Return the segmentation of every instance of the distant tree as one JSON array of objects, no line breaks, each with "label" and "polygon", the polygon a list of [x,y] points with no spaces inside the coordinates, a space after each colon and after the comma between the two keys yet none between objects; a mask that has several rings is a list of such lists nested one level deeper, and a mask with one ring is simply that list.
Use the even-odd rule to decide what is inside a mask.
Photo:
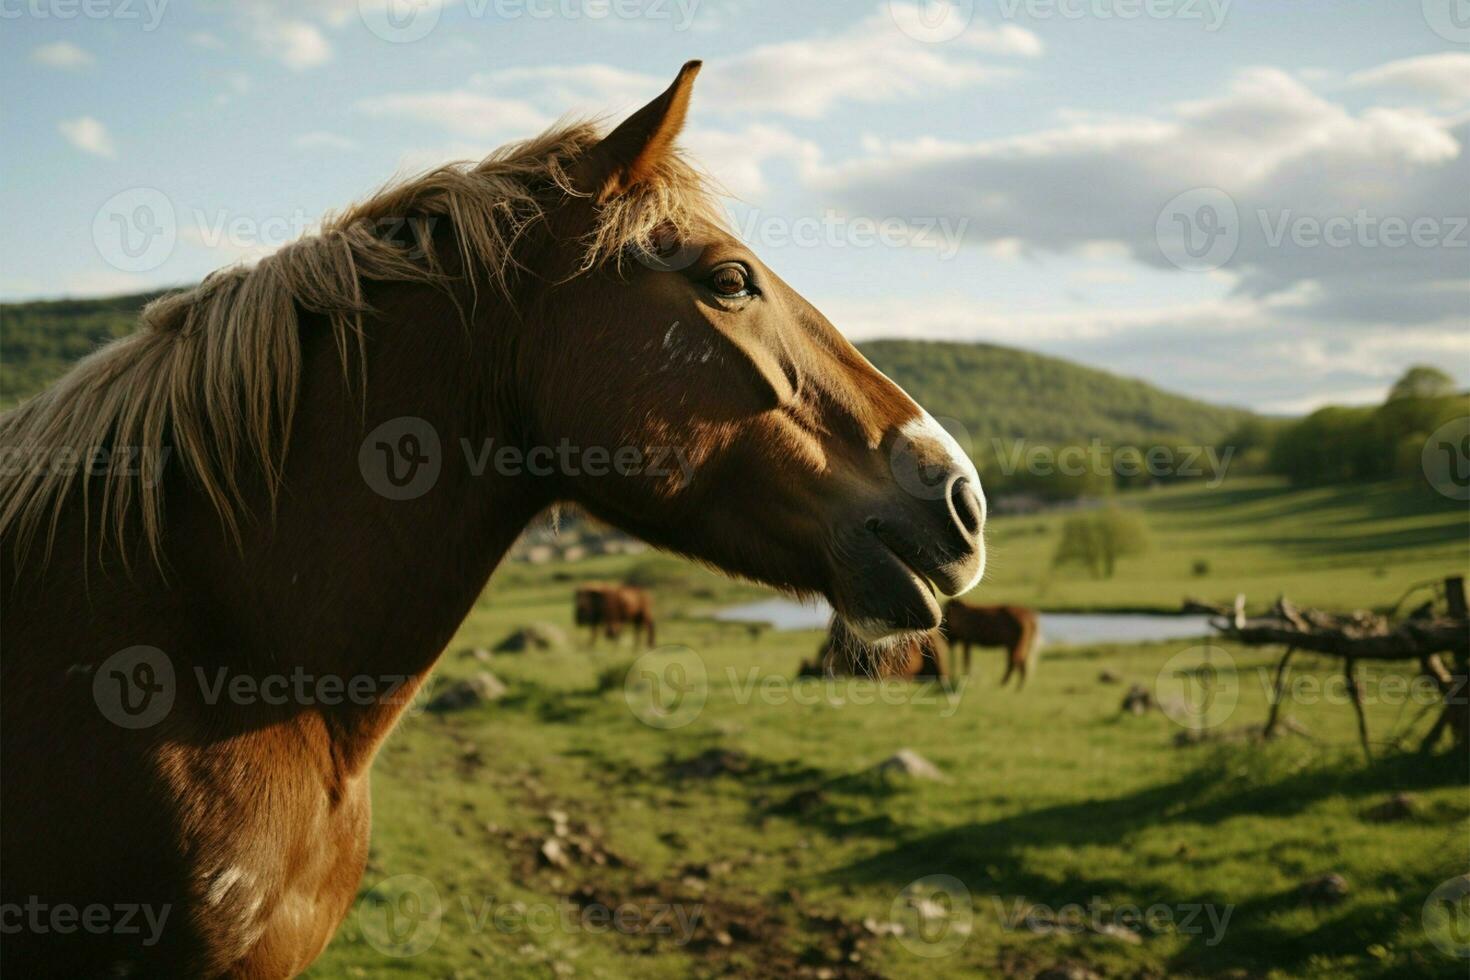
[{"label": "distant tree", "polygon": [[1148,549],[1147,526],[1136,512],[1111,506],[1087,513],[1070,516],[1063,524],[1061,540],[1053,557],[1053,566],[1075,563],[1083,565],[1094,578],[1111,578],[1119,558],[1142,553]]},{"label": "distant tree", "polygon": [[1408,398],[1435,398],[1453,394],[1456,388],[1454,379],[1443,371],[1432,366],[1417,365],[1409,368],[1391,388],[1387,400],[1392,401]]}]

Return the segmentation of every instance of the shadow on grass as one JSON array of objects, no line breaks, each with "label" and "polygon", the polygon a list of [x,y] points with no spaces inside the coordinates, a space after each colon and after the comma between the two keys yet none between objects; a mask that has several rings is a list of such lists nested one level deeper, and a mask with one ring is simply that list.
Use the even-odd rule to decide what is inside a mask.
[{"label": "shadow on grass", "polygon": [[[890,888],[896,892],[919,877],[940,873],[956,876],[977,893],[1015,895],[1056,908],[1098,897],[1114,902],[1164,902],[1173,906],[1235,906],[1226,943],[1211,945],[1212,930],[1184,936],[1187,944],[1170,965],[1180,971],[1275,970],[1298,973],[1312,956],[1362,950],[1371,942],[1387,942],[1405,921],[1417,921],[1422,902],[1438,881],[1422,881],[1407,871],[1390,884],[1402,898],[1389,903],[1321,913],[1308,930],[1284,914],[1302,907],[1298,896],[1291,891],[1240,902],[1208,890],[1160,895],[1143,894],[1153,874],[1145,867],[1137,877],[1069,875],[1064,881],[1033,866],[1032,851],[1063,848],[1126,847],[1142,828],[1215,826],[1238,816],[1290,817],[1329,797],[1380,799],[1387,794],[1460,784],[1467,778],[1462,759],[1398,755],[1367,768],[1347,763],[1253,784],[1240,780],[1228,759],[1240,751],[1237,746],[1175,781],[1118,797],[1046,807],[987,822],[974,823],[896,843],[883,852],[830,872],[832,882]],[[855,828],[843,825],[841,809],[829,803],[803,816],[836,837],[852,833]]]}]

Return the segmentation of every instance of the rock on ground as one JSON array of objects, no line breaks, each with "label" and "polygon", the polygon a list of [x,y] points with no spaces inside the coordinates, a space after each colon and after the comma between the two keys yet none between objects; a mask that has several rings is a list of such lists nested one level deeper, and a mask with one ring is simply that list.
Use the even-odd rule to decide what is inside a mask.
[{"label": "rock on ground", "polygon": [[946,778],[937,767],[913,750],[905,748],[874,766],[874,771],[885,774],[897,774],[921,779],[942,780]]},{"label": "rock on ground", "polygon": [[560,649],[567,646],[567,637],[564,631],[557,626],[547,623],[534,623],[513,632],[500,641],[494,648],[495,652],[505,653],[510,652],[516,653],[534,650],[547,650]]},{"label": "rock on ground", "polygon": [[504,683],[490,673],[482,671],[466,679],[455,681],[428,702],[427,709],[432,712],[441,712],[462,710],[479,704],[498,701],[509,692]]}]

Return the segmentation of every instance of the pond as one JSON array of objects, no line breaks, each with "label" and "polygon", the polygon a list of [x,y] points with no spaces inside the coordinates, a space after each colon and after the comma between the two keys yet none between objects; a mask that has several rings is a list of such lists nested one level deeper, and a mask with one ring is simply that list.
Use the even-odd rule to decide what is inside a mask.
[{"label": "pond", "polygon": [[[1063,613],[1041,612],[1041,630],[1044,640],[1052,644],[1125,643],[1194,638],[1212,635],[1207,616],[1134,613]],[[824,601],[799,602],[786,598],[776,597],[724,608],[714,613],[714,618],[731,622],[764,622],[779,630],[826,629],[832,608]]]}]

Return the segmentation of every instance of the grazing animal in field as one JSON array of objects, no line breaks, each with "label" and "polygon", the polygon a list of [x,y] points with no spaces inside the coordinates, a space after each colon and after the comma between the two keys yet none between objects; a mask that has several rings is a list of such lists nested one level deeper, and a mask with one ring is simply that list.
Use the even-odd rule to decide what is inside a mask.
[{"label": "grazing animal in field", "polygon": [[[1040,636],[1037,612],[1029,608],[1018,606],[985,606],[973,605],[953,598],[945,606],[943,629],[948,638],[952,650],[963,650],[963,673],[968,674],[971,668],[971,646],[1002,647],[1007,650],[1007,665],[1001,684],[1006,684],[1013,675],[1017,676],[1019,689],[1023,687],[1029,673],[1034,652],[1039,648]],[[954,674],[961,672],[953,662]]]},{"label": "grazing animal in field", "polygon": [[878,644],[869,643],[856,636],[839,618],[834,618],[827,637],[820,648],[814,661],[803,661],[798,671],[798,676],[858,676],[895,679],[944,678],[948,676],[945,665],[950,650],[943,636],[936,630],[913,633]]},{"label": "grazing animal in field", "polygon": [[615,642],[620,636],[625,625],[634,629],[635,647],[640,638],[645,639],[648,647],[655,646],[655,626],[652,597],[648,591],[638,587],[619,585],[589,585],[580,587],[574,593],[574,613],[576,625],[590,627],[589,645],[594,645],[599,631]]},{"label": "grazing animal in field", "polygon": [[[85,358],[53,386],[0,419],[0,599],[6,636],[0,666],[0,908],[143,909],[163,917],[158,930],[49,929],[7,919],[0,960],[4,976],[287,977],[307,969],[353,905],[368,858],[371,761],[512,544],[538,514],[567,503],[658,546],[799,594],[823,595],[864,640],[939,625],[938,595],[963,594],[984,574],[984,502],[975,468],[941,427],[737,239],[676,144],[699,65],[691,61],[668,89],[610,132],[580,122],[390,187],[253,265],[231,267],[145,308],[138,331]],[[564,465],[558,446],[602,447],[617,465]],[[460,446],[495,446],[497,466],[469,466]]]}]

